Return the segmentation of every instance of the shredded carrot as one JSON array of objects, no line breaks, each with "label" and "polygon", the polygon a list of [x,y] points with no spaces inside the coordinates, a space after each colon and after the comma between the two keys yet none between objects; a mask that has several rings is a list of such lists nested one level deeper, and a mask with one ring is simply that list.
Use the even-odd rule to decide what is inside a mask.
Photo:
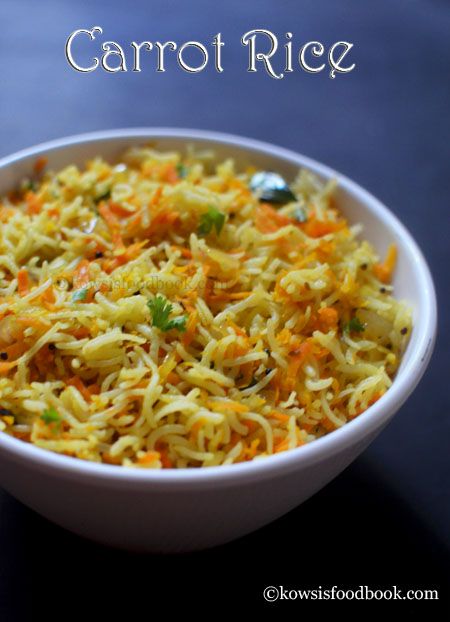
[{"label": "shredded carrot", "polygon": [[74,376],[65,381],[68,385],[73,386],[78,390],[87,402],[90,402],[92,398],[92,394],[91,393],[79,376]]},{"label": "shredded carrot", "polygon": [[245,291],[241,292],[233,292],[229,294],[229,298],[232,300],[239,300],[244,299],[251,295],[253,293],[250,291]]},{"label": "shredded carrot", "polygon": [[245,330],[241,327],[240,327],[234,322],[230,319],[227,320],[227,321],[230,327],[231,326],[233,328],[237,335],[243,337],[247,337],[247,334]]},{"label": "shredded carrot", "polygon": [[241,439],[241,436],[236,431],[232,431],[231,435],[230,436],[230,443],[228,444],[228,448],[230,449],[236,445]]},{"label": "shredded carrot", "polygon": [[78,265],[74,272],[74,276],[73,283],[74,289],[84,288],[89,282],[90,279],[89,274],[90,263],[88,259],[83,259]]},{"label": "shredded carrot", "polygon": [[289,417],[287,414],[274,410],[273,409],[270,413],[270,416],[282,422],[286,422],[289,421]]},{"label": "shredded carrot", "polygon": [[152,206],[156,206],[159,203],[163,193],[163,187],[161,184],[156,190],[151,200],[151,204]]},{"label": "shredded carrot", "polygon": [[278,453],[287,450],[289,445],[289,440],[287,439],[283,439],[283,440],[274,446],[274,453]]},{"label": "shredded carrot", "polygon": [[274,298],[276,301],[287,302],[291,302],[291,299],[289,295],[283,288],[280,283],[283,277],[287,274],[287,270],[281,270],[277,277],[275,284],[274,294]]},{"label": "shredded carrot", "polygon": [[27,205],[27,214],[32,216],[33,215],[39,214],[42,208],[43,203],[39,196],[33,192],[29,191],[26,195],[25,198]]},{"label": "shredded carrot", "polygon": [[260,203],[255,211],[255,225],[262,233],[271,233],[276,231],[282,227],[293,223],[292,219],[280,214],[272,207],[267,203]]},{"label": "shredded carrot", "polygon": [[209,400],[206,405],[213,410],[216,411],[230,410],[237,413],[244,413],[249,412],[249,407],[241,403],[232,400],[224,401],[219,401]]},{"label": "shredded carrot", "polygon": [[325,358],[329,355],[330,351],[326,348],[319,348],[315,345],[313,349],[313,354],[315,358],[319,360]]},{"label": "shredded carrot", "polygon": [[120,228],[120,224],[115,214],[111,210],[109,204],[105,202],[106,203],[100,203],[98,209],[99,212],[107,224],[110,230],[115,230]]},{"label": "shredded carrot", "polygon": [[78,328],[67,330],[67,332],[77,339],[82,339],[88,337],[90,334],[90,330],[86,327],[83,326]]},{"label": "shredded carrot", "polygon": [[124,208],[119,204],[109,200],[108,207],[109,212],[119,217],[120,218],[128,217],[134,213]]},{"label": "shredded carrot", "polygon": [[161,463],[163,468],[169,468],[173,467],[173,463],[169,456],[169,451],[167,446],[164,442],[157,441],[154,448],[160,455],[159,459]]},{"label": "shredded carrot", "polygon": [[0,374],[5,374],[9,372],[16,364],[16,362],[6,362],[0,361]]},{"label": "shredded carrot", "polygon": [[50,208],[47,212],[48,216],[55,218],[59,216],[60,214],[60,209],[55,207],[56,208]]},{"label": "shredded carrot", "polygon": [[249,445],[244,449],[244,455],[248,461],[255,457],[257,453],[257,449],[261,441],[260,439],[253,439]]},{"label": "shredded carrot", "polygon": [[132,235],[136,232],[142,221],[142,211],[140,211],[134,214],[135,215],[130,216],[126,223],[125,228],[125,235],[128,236]]},{"label": "shredded carrot", "polygon": [[143,247],[147,245],[148,241],[143,239],[142,241],[136,242],[126,247],[122,256],[125,262],[126,263],[134,259],[138,256],[140,251]]},{"label": "shredded carrot", "polygon": [[249,433],[253,433],[258,427],[258,423],[256,421],[248,419],[244,419],[243,423],[247,428],[249,432]]},{"label": "shredded carrot", "polygon": [[323,417],[321,420],[321,425],[328,431],[332,431],[336,429],[336,427],[334,423],[329,419],[327,417]]},{"label": "shredded carrot", "polygon": [[111,238],[114,248],[114,253],[119,254],[120,254],[124,253],[125,249],[125,244],[121,235],[120,231],[114,231],[112,234]]},{"label": "shredded carrot", "polygon": [[200,430],[204,423],[204,421],[202,420],[198,420],[191,426],[190,431],[190,440],[196,441],[198,434],[199,430]]},{"label": "shredded carrot", "polygon": [[25,268],[21,268],[18,272],[17,276],[18,280],[18,291],[21,296],[24,296],[29,293],[29,279],[28,272]]},{"label": "shredded carrot", "polygon": [[[368,407],[372,406],[375,403],[382,397],[383,393],[384,392],[377,392],[368,402]],[[357,410],[354,415],[349,414],[349,418],[354,418],[358,416],[367,410],[366,408],[360,408],[362,409]]]},{"label": "shredded carrot", "polygon": [[30,442],[31,438],[31,435],[29,431],[23,431],[13,430],[12,435],[13,433],[14,438],[16,438],[26,442]]},{"label": "shredded carrot", "polygon": [[9,361],[11,362],[19,358],[29,347],[22,340],[14,342],[10,345],[2,349],[8,356]]},{"label": "shredded carrot", "polygon": [[329,220],[323,221],[319,220],[315,217],[311,217],[304,223],[300,223],[299,225],[302,230],[309,236],[313,238],[321,237],[327,234],[335,232],[346,228],[347,224],[345,220],[341,220],[335,221]]},{"label": "shredded carrot", "polygon": [[213,302],[219,302],[231,300],[238,300],[245,299],[253,293],[251,292],[224,292],[226,291],[220,293],[209,296],[208,301]]},{"label": "shredded carrot", "polygon": [[169,230],[171,230],[180,217],[179,213],[177,211],[165,210],[161,210],[154,215],[149,226],[143,234],[143,235],[147,236],[151,236],[157,233],[159,237],[160,236],[166,235]]},{"label": "shredded carrot", "polygon": [[87,389],[90,395],[99,395],[101,391],[101,387],[97,384],[95,383],[92,384],[87,386]]},{"label": "shredded carrot", "polygon": [[397,248],[395,244],[391,244],[388,249],[386,257],[384,262],[373,265],[373,271],[375,275],[381,282],[386,283],[390,283],[395,266],[397,258]]},{"label": "shredded carrot", "polygon": [[327,261],[330,255],[334,252],[335,248],[335,243],[332,241],[321,240],[316,250],[318,257],[321,262]]},{"label": "shredded carrot", "polygon": [[319,329],[324,332],[328,332],[330,330],[334,330],[337,328],[338,318],[338,313],[336,309],[332,307],[325,307],[318,310],[319,319]]},{"label": "shredded carrot", "polygon": [[15,214],[15,212],[14,208],[7,208],[6,206],[0,205],[0,220],[1,222],[5,222],[11,217]]},{"label": "shredded carrot", "polygon": [[33,168],[34,172],[36,175],[40,175],[43,171],[47,165],[48,161],[48,158],[44,156],[40,156],[42,157],[37,158],[34,164]]},{"label": "shredded carrot", "polygon": [[176,245],[172,245],[171,248],[174,250],[180,251],[181,255],[186,258],[191,259],[192,259],[192,252],[188,249],[184,247]]},{"label": "shredded carrot", "polygon": [[275,405],[278,405],[280,401],[281,384],[280,375],[276,374],[272,380],[271,383],[272,388],[273,386],[274,392],[273,401]]},{"label": "shredded carrot", "polygon": [[197,323],[197,315],[198,315],[195,309],[190,315],[187,324],[185,333],[183,334],[182,341],[185,346],[189,345],[193,340],[195,336],[196,329]]},{"label": "shredded carrot", "polygon": [[168,383],[175,385],[179,383],[181,379],[180,378],[176,372],[172,371],[167,375],[166,379]]},{"label": "shredded carrot", "polygon": [[173,467],[173,463],[171,459],[169,457],[167,449],[163,449],[165,450],[160,450],[160,461],[162,465],[163,468],[171,468]]},{"label": "shredded carrot", "polygon": [[121,465],[122,463],[120,458],[115,456],[111,456],[111,455],[107,453],[103,453],[102,455],[102,459],[104,463],[114,465]]},{"label": "shredded carrot", "polygon": [[295,386],[295,382],[300,368],[304,363],[307,357],[312,353],[313,347],[309,340],[301,344],[289,357],[289,364],[286,378],[284,382],[284,388],[288,391],[292,391]]},{"label": "shredded carrot", "polygon": [[176,168],[173,163],[169,163],[163,167],[160,177],[162,181],[165,181],[171,184],[176,184],[179,180],[178,172]]},{"label": "shredded carrot", "polygon": [[286,328],[285,328],[280,331],[276,337],[277,340],[280,345],[284,345],[288,344],[291,338],[292,334],[290,330]]},{"label": "shredded carrot", "polygon": [[140,464],[149,464],[154,462],[160,459],[160,453],[156,451],[147,451],[142,457],[138,458],[137,462]]},{"label": "shredded carrot", "polygon": [[54,291],[52,286],[49,286],[40,297],[40,299],[45,307],[49,310],[51,311],[55,309],[55,304],[54,304],[56,300]]},{"label": "shredded carrot", "polygon": [[32,316],[28,316],[17,316],[15,321],[23,327],[32,327],[39,330],[47,329],[50,325],[49,321],[41,317]]},{"label": "shredded carrot", "polygon": [[47,370],[53,363],[54,359],[54,355],[52,351],[50,351],[48,347],[43,347],[36,353],[33,360],[36,366],[41,374],[45,374]]}]

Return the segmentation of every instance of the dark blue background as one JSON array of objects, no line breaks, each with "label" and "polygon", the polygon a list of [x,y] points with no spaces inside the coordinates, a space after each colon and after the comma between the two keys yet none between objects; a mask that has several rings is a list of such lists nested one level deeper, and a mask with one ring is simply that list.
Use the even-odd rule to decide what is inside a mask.
[{"label": "dark blue background", "polygon": [[[390,426],[355,464],[319,494],[280,521],[238,542],[216,550],[177,558],[136,557],[96,547],[49,524],[0,491],[0,620],[31,619],[31,610],[43,612],[60,595],[72,607],[86,601],[95,584],[102,595],[103,618],[121,602],[137,600],[146,617],[167,598],[169,610],[197,611],[201,616],[213,606],[238,608],[237,597],[246,606],[262,605],[261,591],[268,583],[293,587],[370,584],[374,586],[439,587],[448,594],[450,498],[448,367],[448,205],[450,194],[450,2],[446,0],[314,0],[140,1],[0,0],[0,156],[51,138],[97,129],[136,126],[173,126],[215,129],[255,137],[294,149],[324,162],[356,180],[384,201],[410,229],[427,256],[437,285],[441,318],[437,349],[425,378]],[[64,60],[64,41],[74,29],[103,26],[104,35],[84,48],[99,51],[100,43],[110,38],[127,46],[133,40],[174,40],[179,44],[192,39],[207,43],[220,31],[226,44],[223,53],[224,74],[217,74],[211,64],[202,74],[186,75],[170,60],[165,74],[156,74],[154,52],[144,59],[142,73],[108,74],[100,70],[90,74],[77,74]],[[294,48],[313,38],[329,45],[340,39],[355,43],[349,58],[358,64],[353,72],[330,81],[327,73],[308,75],[297,66],[295,72],[276,82],[260,70],[255,74],[246,73],[247,51],[239,44],[241,35],[252,28],[267,28],[279,36],[282,45],[285,31],[294,32]],[[286,614],[301,616],[306,606],[291,602],[283,607]],[[420,605],[399,603],[398,612],[415,612]],[[318,602],[312,611],[320,614],[325,604]]]}]

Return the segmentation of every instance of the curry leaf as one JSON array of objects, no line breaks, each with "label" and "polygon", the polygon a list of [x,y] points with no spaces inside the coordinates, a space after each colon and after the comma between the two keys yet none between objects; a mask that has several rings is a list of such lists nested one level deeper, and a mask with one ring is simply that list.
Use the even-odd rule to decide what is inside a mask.
[{"label": "curry leaf", "polygon": [[282,176],[273,172],[259,172],[254,174],[250,181],[250,189],[257,194],[259,201],[273,203],[282,205],[289,202],[296,201],[296,197]]}]

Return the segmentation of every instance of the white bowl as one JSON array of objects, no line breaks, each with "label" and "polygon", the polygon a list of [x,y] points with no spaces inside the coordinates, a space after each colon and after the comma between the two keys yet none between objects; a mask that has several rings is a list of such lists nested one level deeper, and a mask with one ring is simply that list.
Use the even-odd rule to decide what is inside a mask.
[{"label": "white bowl", "polygon": [[131,550],[169,552],[193,550],[221,544],[248,533],[276,519],[313,495],[352,462],[378,434],[413,391],[427,367],[433,348],[436,329],[436,298],[431,276],[421,252],[409,233],[394,215],[375,198],[356,184],[333,170],[299,154],[255,140],[205,131],[157,128],[108,131],[77,136],[43,144],[0,160],[0,195],[10,190],[25,176],[29,175],[36,157],[46,155],[53,170],[71,163],[82,164],[87,159],[100,154],[108,159],[116,159],[126,147],[151,141],[157,148],[182,149],[188,143],[214,148],[219,158],[231,156],[241,163],[251,162],[264,169],[277,170],[290,180],[300,167],[306,167],[323,178],[338,178],[338,202],[351,222],[363,222],[365,235],[383,255],[389,243],[396,242],[398,249],[398,263],[395,274],[395,295],[408,301],[413,309],[414,328],[399,371],[389,391],[364,413],[338,430],[305,446],[258,461],[209,468],[149,471],[86,462],[50,452],[0,433],[0,484],[15,497],[50,520],[76,533],[100,542]]}]

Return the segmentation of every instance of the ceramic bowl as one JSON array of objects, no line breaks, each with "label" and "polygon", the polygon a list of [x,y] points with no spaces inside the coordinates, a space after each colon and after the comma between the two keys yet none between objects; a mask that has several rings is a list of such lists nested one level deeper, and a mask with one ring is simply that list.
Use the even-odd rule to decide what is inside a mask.
[{"label": "ceramic bowl", "polygon": [[221,544],[244,535],[274,520],[303,502],[333,479],[361,453],[391,419],[415,388],[426,368],[432,352],[436,329],[436,300],[432,280],[422,253],[408,231],[390,211],[368,192],[341,174],[300,154],[255,140],[205,131],[158,128],[107,131],[76,136],[39,145],[0,160],[0,195],[14,188],[24,176],[29,176],[36,158],[47,156],[49,168],[56,170],[71,163],[82,164],[88,159],[98,155],[114,161],[129,146],[150,143],[159,149],[184,149],[188,143],[201,148],[213,148],[218,158],[232,157],[240,164],[251,163],[266,170],[275,170],[291,180],[300,167],[305,167],[324,179],[336,178],[338,182],[337,201],[350,222],[358,222],[364,225],[364,237],[370,240],[382,256],[391,241],[398,246],[398,260],[394,282],[396,297],[406,300],[413,309],[414,328],[399,370],[389,391],[364,413],[341,428],[305,446],[257,461],[202,469],[140,470],[87,462],[50,452],[0,433],[0,485],[23,503],[57,524],[95,541],[134,551],[172,552],[193,550]]}]

